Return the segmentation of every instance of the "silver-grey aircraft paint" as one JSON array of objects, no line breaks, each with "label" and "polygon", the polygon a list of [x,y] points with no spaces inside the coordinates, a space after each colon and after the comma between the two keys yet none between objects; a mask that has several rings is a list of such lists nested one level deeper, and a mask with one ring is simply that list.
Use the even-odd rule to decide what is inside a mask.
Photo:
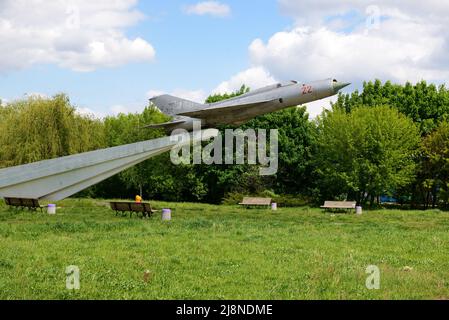
[{"label": "silver-grey aircraft paint", "polygon": [[166,123],[146,126],[151,128],[163,128],[169,131],[180,128],[188,130],[192,130],[193,121],[201,121],[202,128],[207,128],[214,127],[221,124],[231,124],[238,125],[250,120],[260,115],[277,111],[289,107],[301,105],[335,95],[342,89],[350,84],[348,83],[342,83],[332,79],[312,82],[307,84],[293,81],[271,85],[245,94],[238,97],[233,98],[216,103],[208,104],[201,104],[168,95],[164,95],[153,98],[149,100],[160,109],[163,113],[174,117],[173,121]]},{"label": "silver-grey aircraft paint", "polygon": [[[0,197],[14,197],[56,201],[61,200],[102,181],[122,171],[161,153],[169,151],[176,145],[180,144],[182,136],[167,137],[84,153],[60,158],[42,161],[0,170]],[[201,139],[207,140],[217,135],[219,131],[212,129],[202,131]],[[191,140],[201,138],[191,134]]]}]

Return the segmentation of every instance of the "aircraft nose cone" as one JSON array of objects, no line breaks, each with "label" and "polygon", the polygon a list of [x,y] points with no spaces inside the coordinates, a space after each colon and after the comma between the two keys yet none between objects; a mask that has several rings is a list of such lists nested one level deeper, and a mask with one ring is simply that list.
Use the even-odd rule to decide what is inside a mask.
[{"label": "aircraft nose cone", "polygon": [[350,85],[351,83],[335,82],[333,85],[333,86],[335,93],[339,92],[342,89]]}]

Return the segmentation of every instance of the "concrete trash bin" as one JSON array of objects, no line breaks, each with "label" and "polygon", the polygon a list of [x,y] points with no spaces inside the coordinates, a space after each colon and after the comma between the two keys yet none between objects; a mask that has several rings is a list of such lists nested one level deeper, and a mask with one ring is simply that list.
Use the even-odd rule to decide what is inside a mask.
[{"label": "concrete trash bin", "polygon": [[57,214],[56,213],[56,205],[54,204],[48,204],[47,210],[48,214],[53,215]]},{"label": "concrete trash bin", "polygon": [[362,215],[362,207],[360,206],[356,206],[356,214],[358,215]]},{"label": "concrete trash bin", "polygon": [[277,211],[277,203],[272,203],[271,205],[271,209],[274,211]]},{"label": "concrete trash bin", "polygon": [[162,219],[163,221],[167,221],[171,220],[171,210],[169,209],[163,209],[162,212]]}]

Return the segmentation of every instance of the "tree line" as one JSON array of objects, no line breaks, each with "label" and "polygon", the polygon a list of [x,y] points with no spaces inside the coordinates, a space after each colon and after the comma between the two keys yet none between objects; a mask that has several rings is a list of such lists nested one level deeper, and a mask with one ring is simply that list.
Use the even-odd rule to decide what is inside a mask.
[{"label": "tree line", "polygon": [[[217,203],[239,201],[243,195],[264,195],[273,197],[282,204],[320,203],[325,200],[354,200],[363,205],[377,205],[385,197],[393,198],[401,204],[421,208],[437,207],[447,208],[449,204],[449,91],[444,87],[423,82],[401,85],[376,81],[363,84],[363,90],[339,95],[337,102],[315,119],[310,120],[305,107],[295,107],[258,117],[245,124],[240,128],[279,129],[279,167],[277,175],[260,177],[258,167],[253,165],[172,165],[168,153],[155,157],[82,192],[76,196],[107,198],[131,198],[140,193],[147,199]],[[169,121],[168,117],[151,105],[146,106],[142,113],[122,114],[101,119],[79,114],[66,95],[60,94],[48,99],[33,97],[0,105],[0,168],[161,137],[166,134],[161,130],[141,129],[142,125]],[[237,92],[209,97],[206,102],[215,102],[249,92],[249,88],[244,86]]]}]

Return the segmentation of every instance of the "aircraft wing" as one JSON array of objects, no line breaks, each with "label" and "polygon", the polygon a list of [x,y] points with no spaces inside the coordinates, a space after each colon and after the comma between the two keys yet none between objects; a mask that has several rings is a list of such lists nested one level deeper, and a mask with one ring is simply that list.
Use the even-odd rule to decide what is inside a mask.
[{"label": "aircraft wing", "polygon": [[141,129],[146,128],[151,128],[155,129],[164,128],[164,129],[174,127],[177,125],[181,124],[185,122],[185,120],[177,120],[173,121],[159,124],[144,125],[146,126],[141,127]]},{"label": "aircraft wing", "polygon": [[261,106],[267,103],[274,101],[278,99],[273,99],[271,100],[267,100],[259,101],[255,103],[240,104],[228,106],[220,107],[212,107],[212,108],[195,111],[180,113],[179,116],[186,116],[199,119],[218,118],[231,113],[235,113],[243,111],[254,107]]}]

